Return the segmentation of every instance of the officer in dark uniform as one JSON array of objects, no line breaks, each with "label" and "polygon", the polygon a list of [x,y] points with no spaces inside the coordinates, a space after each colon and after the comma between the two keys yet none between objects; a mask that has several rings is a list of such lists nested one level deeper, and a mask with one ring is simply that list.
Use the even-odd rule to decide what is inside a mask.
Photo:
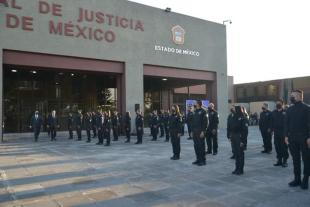
[{"label": "officer in dark uniform", "polygon": [[112,128],[113,136],[113,141],[118,141],[119,127],[120,124],[119,121],[118,113],[116,111],[112,114],[114,115],[111,117]]},{"label": "officer in dark uniform", "polygon": [[164,111],[162,110],[161,109],[158,117],[159,121],[160,136],[160,137],[164,137]]},{"label": "officer in dark uniform", "polygon": [[246,109],[243,105],[242,107],[241,105],[242,109],[246,123],[245,131],[244,136],[245,136],[244,147],[244,151],[248,150],[247,149],[248,133],[249,133],[248,129],[250,120],[249,122],[249,114],[248,114]]},{"label": "officer in dark uniform", "polygon": [[[303,102],[303,92],[299,90],[294,90],[291,95],[291,101],[292,105],[287,110],[285,121],[285,140],[288,145],[293,159],[294,171],[295,178],[288,186],[295,187],[300,185],[302,189],[308,189],[308,184],[310,173],[310,107]],[[301,182],[301,153],[304,166],[304,170],[303,172],[304,176]]]},{"label": "officer in dark uniform", "polygon": [[48,122],[47,126],[50,130],[51,137],[51,141],[56,141],[56,134],[57,128],[61,127],[59,126],[58,117],[56,116],[56,112],[54,109],[49,116],[48,118]]},{"label": "officer in dark uniform", "polygon": [[96,115],[96,127],[98,131],[98,143],[95,144],[99,145],[102,145],[103,143],[104,129],[103,127],[105,119],[104,115],[102,111],[98,111]]},{"label": "officer in dark uniform", "polygon": [[164,113],[163,121],[164,123],[164,128],[166,137],[165,142],[169,142],[170,137],[169,132],[169,116],[170,118],[169,110],[166,110]]},{"label": "officer in dark uniform", "polygon": [[140,111],[138,109],[136,112],[136,116],[135,123],[137,135],[137,142],[134,144],[142,144],[142,139],[144,128],[143,130],[144,121],[143,117]]},{"label": "officer in dark uniform", "polygon": [[40,116],[39,111],[35,111],[35,112],[31,119],[30,129],[33,129],[35,141],[36,143],[38,140],[38,139],[41,129],[41,127],[43,123],[43,119],[41,115]]},{"label": "officer in dark uniform", "polygon": [[93,125],[92,121],[93,121],[92,117],[92,113],[91,112],[87,112],[84,120],[84,123],[87,136],[87,141],[86,141],[87,143],[91,142],[91,132]]},{"label": "officer in dark uniform", "polygon": [[179,108],[177,105],[173,105],[171,108],[171,112],[172,112],[169,118],[169,129],[171,140],[173,152],[173,157],[172,155],[171,160],[179,160],[180,158],[180,152],[181,150],[180,143],[182,128],[182,119]]},{"label": "officer in dark uniform", "polygon": [[78,110],[78,112],[75,118],[75,123],[77,135],[78,138],[77,141],[81,141],[82,139],[82,130],[83,120],[83,116],[81,110]]},{"label": "officer in dark uniform", "polygon": [[236,162],[235,163],[235,170],[231,173],[238,175],[240,175],[244,173],[244,157],[245,137],[247,123],[241,106],[235,106],[235,113],[231,120],[230,124],[231,138],[230,137],[232,144]]},{"label": "officer in dark uniform", "polygon": [[73,139],[73,131],[74,119],[72,113],[69,113],[68,116],[67,122],[69,134],[69,139]]},{"label": "officer in dark uniform", "polygon": [[232,126],[233,118],[235,115],[235,107],[232,107],[230,110],[231,113],[228,115],[227,122],[227,137],[231,144],[232,152],[232,157],[231,155],[230,159],[235,159],[235,155],[233,146],[231,141],[232,135]]},{"label": "officer in dark uniform", "polygon": [[188,130],[188,134],[189,134],[188,140],[191,140],[192,138],[191,133],[192,135],[192,125],[193,115],[194,115],[192,107],[189,107],[188,112],[186,116],[186,122]]},{"label": "officer in dark uniform", "polygon": [[156,110],[154,110],[151,118],[150,124],[151,128],[151,132],[152,136],[153,137],[151,141],[157,141],[158,132],[159,126],[159,121]]},{"label": "officer in dark uniform", "polygon": [[205,132],[208,126],[208,116],[205,110],[201,108],[202,104],[202,103],[199,99],[197,102],[196,109],[194,113],[192,125],[192,135],[194,142],[194,146],[196,157],[196,161],[191,164],[194,164],[200,166],[206,165],[205,142]]},{"label": "officer in dark uniform", "polygon": [[181,135],[184,136],[185,132],[185,127],[186,119],[184,113],[181,113],[182,123],[182,130]]},{"label": "officer in dark uniform", "polygon": [[213,155],[216,155],[218,151],[218,131],[219,117],[217,112],[214,108],[214,104],[212,103],[210,103],[208,107],[208,111],[209,125],[207,129],[206,136],[208,150],[207,148],[207,154],[211,154],[213,149]]},{"label": "officer in dark uniform", "polygon": [[129,111],[127,112],[126,112],[124,120],[124,127],[127,140],[126,139],[125,143],[129,143],[130,142],[131,134],[130,136],[131,130],[131,116]]},{"label": "officer in dark uniform", "polygon": [[97,119],[96,112],[92,112],[92,117],[91,115],[92,121],[92,127],[93,133],[93,137],[94,139],[97,135],[96,120]]},{"label": "officer in dark uniform", "polygon": [[272,143],[271,124],[271,120],[272,118],[271,113],[268,109],[268,104],[266,103],[264,103],[262,107],[262,112],[260,113],[259,126],[263,140],[264,148],[265,149],[261,152],[270,154],[272,150]]},{"label": "officer in dark uniform", "polygon": [[276,103],[276,108],[272,113],[272,131],[274,135],[274,144],[277,155],[277,163],[273,166],[278,166],[287,167],[287,160],[289,156],[288,151],[288,147],[285,142],[284,125],[285,115],[286,111],[285,113],[283,106],[283,100],[278,100]]},{"label": "officer in dark uniform", "polygon": [[110,111],[108,111],[104,113],[104,117],[105,117],[103,125],[104,133],[104,139],[106,139],[106,143],[105,146],[110,146],[111,140],[111,127],[112,129],[111,115]]}]

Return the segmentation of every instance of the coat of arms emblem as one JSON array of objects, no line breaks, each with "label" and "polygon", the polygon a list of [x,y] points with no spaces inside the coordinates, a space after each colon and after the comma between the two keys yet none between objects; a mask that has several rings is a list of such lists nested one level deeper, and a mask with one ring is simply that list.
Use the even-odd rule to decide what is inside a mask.
[{"label": "coat of arms emblem", "polygon": [[173,41],[174,43],[179,45],[183,45],[185,40],[185,33],[186,33],[184,29],[181,26],[177,25],[178,26],[174,26],[172,29]]}]

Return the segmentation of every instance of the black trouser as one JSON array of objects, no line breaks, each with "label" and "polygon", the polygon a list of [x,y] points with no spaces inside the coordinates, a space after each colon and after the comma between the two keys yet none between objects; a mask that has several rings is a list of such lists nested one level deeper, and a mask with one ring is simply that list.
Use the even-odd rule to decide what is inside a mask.
[{"label": "black trouser", "polygon": [[56,140],[56,127],[55,126],[51,126],[50,129],[51,140]]},{"label": "black trouser", "polygon": [[79,124],[76,128],[76,129],[78,140],[81,140],[82,138],[81,130],[81,126]]},{"label": "black trouser", "polygon": [[93,133],[93,137],[94,139],[97,135],[97,133],[96,126],[92,126]]},{"label": "black trouser", "polygon": [[304,170],[303,172],[305,176],[310,176],[310,150],[307,145],[306,141],[307,137],[307,135],[291,135],[289,138],[289,146],[290,152],[292,156],[294,168],[294,171],[295,179],[300,179],[301,175],[301,153],[304,166]]},{"label": "black trouser", "polygon": [[87,139],[90,143],[91,140],[91,130],[89,127],[87,130],[86,128]]},{"label": "black trouser", "polygon": [[263,139],[264,149],[264,150],[268,152],[272,151],[272,136],[271,132],[268,132],[268,130],[261,130],[261,134]]},{"label": "black trouser", "polygon": [[163,137],[164,135],[164,128],[163,124],[160,124],[160,137]]},{"label": "black trouser", "polygon": [[169,132],[169,128],[166,124],[164,127],[165,131],[166,139],[166,141],[169,141],[170,137]]},{"label": "black trouser", "polygon": [[277,158],[279,162],[282,162],[287,160],[289,156],[288,151],[288,147],[285,142],[285,136],[283,130],[279,131],[275,130],[274,133],[274,144],[277,155]]},{"label": "black trouser", "polygon": [[190,127],[187,123],[188,132],[189,136],[189,138],[192,138],[191,135],[192,130],[191,125]]},{"label": "black trouser", "polygon": [[73,131],[71,126],[68,127],[69,135],[69,139],[73,139]]},{"label": "black trouser", "polygon": [[183,123],[182,125],[182,130],[181,134],[183,137],[185,129],[185,125]]},{"label": "black trouser", "polygon": [[40,133],[40,128],[42,127],[35,127],[34,130],[34,135],[35,141],[37,141]]},{"label": "black trouser", "polygon": [[201,131],[193,130],[193,135],[194,147],[197,161],[200,162],[205,162],[206,159],[205,154],[205,137],[202,138],[200,137]]},{"label": "black trouser", "polygon": [[239,133],[233,133],[231,139],[233,150],[235,157],[235,163],[236,171],[243,172],[244,166],[244,147],[242,147],[240,146],[241,142],[241,134]]},{"label": "black trouser", "polygon": [[211,153],[213,149],[213,153],[217,153],[218,151],[218,140],[217,131],[214,135],[212,132],[212,130],[207,130],[206,135],[207,146],[207,150],[210,154]]},{"label": "black trouser", "polygon": [[137,143],[142,143],[142,139],[143,133],[142,129],[138,130],[140,129],[137,129]]},{"label": "black trouser", "polygon": [[173,131],[170,132],[171,140],[171,141],[173,152],[174,157],[175,157],[179,158],[180,156],[181,147],[180,146],[180,136],[179,138],[177,132]]},{"label": "black trouser", "polygon": [[126,137],[128,142],[130,142],[131,135],[130,134],[130,129],[125,129]]},{"label": "black trouser", "polygon": [[151,133],[153,137],[153,140],[157,140],[158,132],[158,127],[152,127]]},{"label": "black trouser", "polygon": [[104,133],[104,137],[107,141],[106,142],[107,145],[110,145],[111,139],[110,130],[109,129],[105,129]]},{"label": "black trouser", "polygon": [[98,143],[103,144],[103,134],[104,132],[102,128],[99,129],[98,127]]},{"label": "black trouser", "polygon": [[114,141],[117,141],[118,139],[118,127],[117,126],[113,126],[113,135]]}]

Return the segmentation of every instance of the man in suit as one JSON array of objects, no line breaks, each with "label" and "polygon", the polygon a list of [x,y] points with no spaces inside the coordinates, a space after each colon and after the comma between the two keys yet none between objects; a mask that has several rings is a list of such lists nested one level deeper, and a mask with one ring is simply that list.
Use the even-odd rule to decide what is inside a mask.
[{"label": "man in suit", "polygon": [[39,113],[39,111],[35,111],[35,112],[31,119],[30,129],[32,129],[34,133],[35,142],[39,141],[38,140],[38,139],[40,132],[43,121],[42,117]]},{"label": "man in suit", "polygon": [[56,141],[56,134],[57,128],[59,128],[60,127],[58,121],[58,117],[56,116],[56,112],[54,109],[49,116],[48,118],[48,122],[47,126],[50,130],[51,137],[51,141]]}]

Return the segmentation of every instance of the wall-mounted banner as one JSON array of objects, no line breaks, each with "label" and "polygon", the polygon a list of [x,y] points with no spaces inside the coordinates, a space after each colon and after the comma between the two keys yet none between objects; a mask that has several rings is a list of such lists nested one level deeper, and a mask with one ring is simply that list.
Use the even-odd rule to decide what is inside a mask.
[{"label": "wall-mounted banner", "polygon": [[[187,112],[190,107],[194,107],[195,103],[196,105],[196,100],[186,100],[186,114]],[[206,110],[207,110],[209,104],[209,100],[202,100],[202,108]]]}]

